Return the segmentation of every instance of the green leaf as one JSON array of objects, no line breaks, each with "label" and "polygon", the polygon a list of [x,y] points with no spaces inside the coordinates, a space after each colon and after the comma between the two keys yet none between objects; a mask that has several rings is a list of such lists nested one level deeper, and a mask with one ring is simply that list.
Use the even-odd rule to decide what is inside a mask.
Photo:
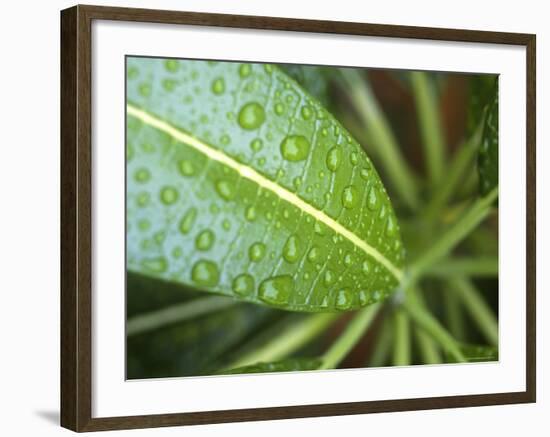
[{"label": "green leaf", "polygon": [[221,372],[223,374],[262,373],[282,372],[289,371],[318,370],[322,361],[318,358],[289,358],[281,361],[265,363],[262,362],[251,365],[236,368]]},{"label": "green leaf", "polygon": [[498,185],[498,162],[499,126],[498,93],[496,90],[487,111],[482,136],[482,141],[478,159],[478,167],[480,179],[480,190],[482,195],[486,195],[494,188]]},{"label": "green leaf", "polygon": [[259,329],[273,315],[273,311],[263,307],[242,303],[235,306],[204,316],[133,336],[127,337],[127,378],[133,379],[205,375],[209,374],[224,366],[223,358],[243,341]]},{"label": "green leaf", "polygon": [[386,191],[370,161],[357,143],[323,107],[277,67],[268,65],[169,60],[131,57],[127,62],[127,265],[129,271],[211,292],[294,311],[322,312],[355,309],[385,298],[401,280],[404,254],[398,223]]},{"label": "green leaf", "polygon": [[468,138],[472,136],[480,124],[482,124],[485,112],[488,105],[489,105],[493,98],[497,81],[497,76],[489,74],[478,74],[476,75],[472,75],[469,81],[470,91],[468,101],[468,109],[466,125],[466,134]]},{"label": "green leaf", "polygon": [[279,67],[288,75],[294,79],[303,88],[312,96],[316,98],[321,103],[326,107],[330,104],[329,89],[331,70],[326,67],[318,66],[313,66],[294,64],[281,64]]},{"label": "green leaf", "polygon": [[[493,346],[481,345],[464,344],[460,344],[460,349],[463,354],[468,362],[479,362],[498,361],[498,348]],[[454,357],[447,353],[446,356],[447,362],[456,362]]]}]

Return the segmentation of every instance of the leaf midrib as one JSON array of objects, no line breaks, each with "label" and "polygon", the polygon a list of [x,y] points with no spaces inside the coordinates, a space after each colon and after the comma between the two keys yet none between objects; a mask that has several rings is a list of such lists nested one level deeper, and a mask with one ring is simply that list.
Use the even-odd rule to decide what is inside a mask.
[{"label": "leaf midrib", "polygon": [[194,137],[180,128],[174,126],[152,114],[131,104],[127,104],[127,114],[136,118],[145,124],[166,134],[178,141],[192,147],[210,159],[214,160],[236,171],[243,177],[270,191],[282,199],[298,208],[324,224],[343,237],[381,264],[400,282],[404,273],[375,248],[370,245],[354,233],[325,213],[312,206],[295,194],[261,174],[252,168],[235,160],[221,151]]}]

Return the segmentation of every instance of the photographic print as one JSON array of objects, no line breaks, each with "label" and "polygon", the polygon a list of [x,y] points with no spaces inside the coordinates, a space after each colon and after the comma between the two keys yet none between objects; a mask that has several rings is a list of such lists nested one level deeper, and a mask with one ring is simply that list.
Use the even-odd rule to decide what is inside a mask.
[{"label": "photographic print", "polygon": [[137,379],[418,365],[498,361],[498,75],[219,61],[126,56],[126,378]]}]

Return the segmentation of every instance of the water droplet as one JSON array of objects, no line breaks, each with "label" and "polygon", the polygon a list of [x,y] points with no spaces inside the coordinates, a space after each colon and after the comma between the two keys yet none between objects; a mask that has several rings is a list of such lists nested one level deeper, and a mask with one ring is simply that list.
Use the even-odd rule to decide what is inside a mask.
[{"label": "water droplet", "polygon": [[281,146],[281,153],[284,159],[293,162],[301,161],[306,159],[308,155],[309,151],[310,143],[304,136],[300,135],[289,135],[282,141]]},{"label": "water droplet", "polygon": [[261,150],[263,146],[263,141],[259,138],[255,138],[250,144],[251,149],[256,152],[260,151]]},{"label": "water droplet", "polygon": [[254,291],[254,280],[252,276],[248,274],[244,273],[239,275],[233,280],[232,284],[232,288],[233,292],[239,296],[243,297],[248,296]]},{"label": "water droplet", "polygon": [[350,162],[352,165],[356,165],[358,162],[358,153],[354,151],[350,155]]},{"label": "water droplet", "polygon": [[378,209],[379,204],[379,200],[378,195],[376,191],[376,187],[372,186],[369,192],[367,203],[368,210],[375,211]]},{"label": "water droplet", "polygon": [[217,78],[213,81],[211,89],[214,94],[219,95],[223,94],[225,90],[225,83],[224,78],[221,77]]},{"label": "water droplet", "polygon": [[329,286],[333,284],[336,280],[336,276],[334,274],[331,270],[326,270],[324,276],[324,282],[325,286]]},{"label": "water droplet", "polygon": [[273,69],[272,65],[268,64],[264,64],[264,69],[268,74],[272,73]]},{"label": "water droplet", "polygon": [[165,272],[168,268],[168,264],[167,260],[163,257],[157,257],[153,258],[149,258],[142,261],[142,267],[149,271],[156,273],[161,273]]},{"label": "water droplet", "polygon": [[387,221],[386,226],[386,234],[389,238],[390,237],[394,236],[397,232],[397,225],[393,216],[393,215],[390,214]]},{"label": "water droplet", "polygon": [[139,92],[143,97],[147,97],[150,96],[151,92],[151,86],[148,84],[144,83],[139,85]]},{"label": "water droplet", "polygon": [[319,249],[318,248],[314,246],[309,250],[308,255],[307,257],[308,261],[313,263],[317,261],[319,257],[320,253]]},{"label": "water droplet", "polygon": [[200,260],[195,263],[192,269],[191,276],[192,280],[199,286],[210,287],[217,285],[219,278],[219,271],[217,266],[214,262],[207,260]]},{"label": "water droplet", "polygon": [[179,224],[179,229],[182,234],[188,234],[193,226],[196,220],[197,214],[197,209],[193,207],[192,206],[185,214],[181,220]]},{"label": "water droplet", "polygon": [[226,231],[231,229],[231,223],[228,219],[224,219],[222,223],[222,226],[225,231],[226,229]]},{"label": "water droplet", "polygon": [[281,102],[277,102],[274,107],[274,110],[276,114],[280,116],[280,115],[284,114],[285,110],[285,106]]},{"label": "water droplet", "polygon": [[257,262],[263,259],[265,255],[266,249],[266,247],[264,243],[260,242],[255,242],[257,243],[252,244],[249,249],[249,259],[254,262]]},{"label": "water droplet", "polygon": [[251,72],[251,66],[248,64],[241,64],[239,68],[239,74],[241,78],[245,78],[249,76]]},{"label": "water droplet", "polygon": [[362,272],[367,275],[369,274],[371,269],[370,266],[369,262],[366,260],[364,260],[362,264]]},{"label": "water droplet", "polygon": [[175,81],[171,79],[164,79],[162,82],[163,88],[168,92],[169,92],[173,91],[176,85],[176,81]]},{"label": "water droplet", "polygon": [[351,292],[348,288],[344,288],[339,290],[336,297],[336,309],[344,311],[349,310],[352,306],[353,301],[353,297]]},{"label": "water droplet", "polygon": [[369,293],[365,290],[363,289],[359,291],[358,295],[359,299],[359,303],[361,306],[365,306],[370,302],[370,298]]},{"label": "water droplet", "polygon": [[339,146],[335,146],[330,149],[327,155],[326,160],[326,165],[329,170],[333,172],[334,172],[339,168],[341,161],[342,150]]},{"label": "water droplet", "polygon": [[318,235],[324,235],[323,229],[320,223],[316,221],[314,225],[314,232]]},{"label": "water droplet", "polygon": [[134,175],[135,180],[140,183],[144,183],[148,181],[149,180],[151,175],[148,169],[146,168],[141,168],[136,171]]},{"label": "water droplet", "polygon": [[303,182],[301,177],[298,176],[293,179],[293,184],[295,188],[296,189],[297,189],[301,186]]},{"label": "water droplet", "polygon": [[286,261],[290,263],[294,263],[298,260],[300,256],[300,252],[299,248],[300,242],[296,236],[292,235],[287,240],[284,246],[283,251],[283,256]]},{"label": "water droplet", "polygon": [[144,231],[146,231],[150,229],[151,225],[150,221],[146,219],[143,219],[138,222],[138,226],[139,230]]},{"label": "water droplet", "polygon": [[149,193],[145,192],[142,192],[138,194],[137,199],[137,205],[140,207],[144,207],[148,205],[150,200],[150,196]]},{"label": "water droplet", "polygon": [[245,218],[249,221],[254,221],[256,218],[256,210],[254,206],[252,205],[250,205],[246,208],[245,213]]},{"label": "water droplet", "polygon": [[228,145],[230,143],[231,139],[229,135],[227,134],[223,134],[220,139],[220,143],[223,145]]},{"label": "water droplet", "polygon": [[301,109],[301,114],[304,120],[308,120],[312,117],[313,113],[313,112],[309,106],[303,106]]},{"label": "water droplet", "polygon": [[244,129],[249,130],[254,130],[260,127],[264,123],[265,119],[265,112],[263,106],[256,102],[249,102],[242,107],[239,113],[238,118],[238,122],[240,126]]},{"label": "water droplet", "polygon": [[183,251],[182,251],[181,247],[175,247],[172,251],[172,256],[177,259],[179,258],[183,255]]},{"label": "water droplet", "polygon": [[353,263],[353,259],[352,255],[348,253],[348,254],[345,255],[344,260],[344,264],[347,268],[348,267]]},{"label": "water droplet", "polygon": [[129,79],[133,79],[137,77],[139,73],[138,69],[135,67],[129,67],[127,70],[127,76]]},{"label": "water droplet", "polygon": [[160,197],[162,202],[167,205],[171,205],[175,203],[177,201],[178,197],[178,192],[175,188],[170,186],[166,186],[161,189]]},{"label": "water droplet", "polygon": [[195,240],[195,245],[198,250],[204,251],[209,250],[212,246],[215,240],[215,234],[210,230],[204,230],[198,234]]},{"label": "water droplet", "polygon": [[180,160],[178,165],[178,169],[181,175],[186,176],[191,176],[195,174],[195,167],[192,161],[188,160]]},{"label": "water droplet", "polygon": [[216,182],[216,190],[217,192],[220,196],[221,197],[226,200],[232,200],[235,195],[235,189],[234,185],[230,182],[224,179],[223,179]]},{"label": "water droplet", "polygon": [[165,66],[166,70],[173,73],[178,71],[179,69],[179,63],[177,60],[171,59],[169,59],[165,61]]},{"label": "water droplet", "polygon": [[345,208],[350,209],[356,206],[359,196],[357,192],[357,190],[354,186],[350,185],[350,186],[345,187],[342,193],[342,204]]},{"label": "water droplet", "polygon": [[370,171],[366,168],[362,168],[360,172],[360,176],[365,180],[368,180],[370,175]]},{"label": "water droplet", "polygon": [[266,303],[274,305],[282,305],[288,302],[290,296],[294,290],[294,283],[292,277],[289,275],[273,276],[265,280],[260,284],[259,291],[259,298]]}]

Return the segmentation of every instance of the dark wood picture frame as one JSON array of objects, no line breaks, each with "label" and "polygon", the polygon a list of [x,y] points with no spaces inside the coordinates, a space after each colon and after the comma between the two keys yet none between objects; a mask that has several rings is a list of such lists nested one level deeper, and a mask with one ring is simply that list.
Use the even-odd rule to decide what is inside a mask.
[{"label": "dark wood picture frame", "polygon": [[[282,18],[88,6],[80,5],[61,11],[61,425],[75,432],[214,423],[343,415],[535,402],[536,396],[536,313],[535,228],[536,206],[535,141],[536,35],[510,33],[310,20]],[[91,284],[92,230],[91,81],[91,26],[93,20],[107,20],[211,26],[404,38],[517,45],[526,47],[526,93],[527,195],[526,216],[527,220],[526,343],[526,391],[520,392],[375,401],[229,410],[224,411],[92,418],[92,289]]]}]

